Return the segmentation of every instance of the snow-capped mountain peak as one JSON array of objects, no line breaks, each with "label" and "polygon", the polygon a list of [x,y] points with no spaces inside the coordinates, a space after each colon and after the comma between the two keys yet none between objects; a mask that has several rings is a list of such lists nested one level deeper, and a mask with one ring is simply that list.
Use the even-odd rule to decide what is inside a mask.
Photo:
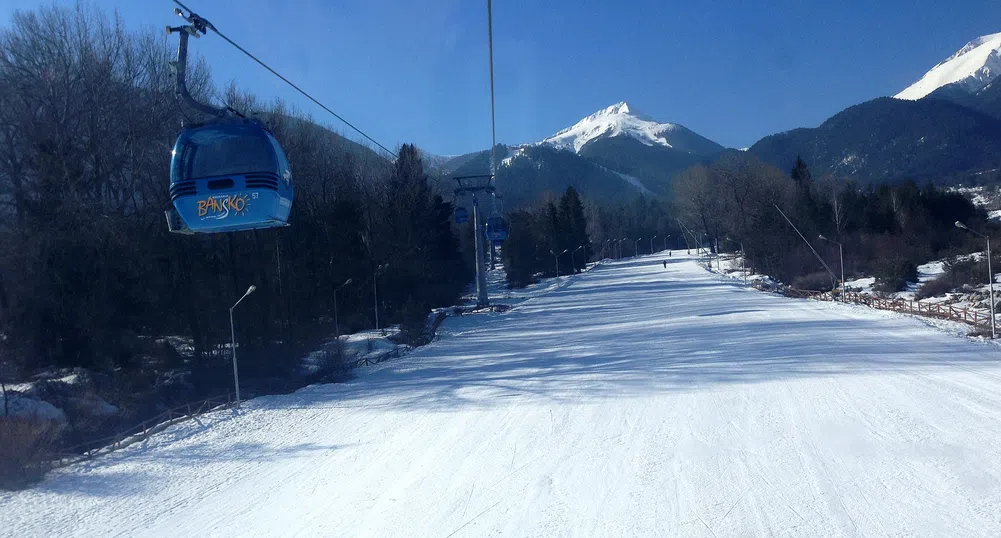
[{"label": "snow-capped mountain peak", "polygon": [[899,99],[915,100],[924,97],[941,87],[956,83],[975,94],[1001,75],[1001,32],[980,37],[967,44],[954,54],[928,71],[921,79],[895,96]]},{"label": "snow-capped mountain peak", "polygon": [[623,101],[610,106],[586,117],[567,129],[562,130],[539,143],[563,149],[571,150],[577,153],[588,143],[601,137],[629,136],[649,146],[674,147],[667,135],[680,130],[689,131],[682,126],[671,123],[659,123],[640,113],[627,102]]}]

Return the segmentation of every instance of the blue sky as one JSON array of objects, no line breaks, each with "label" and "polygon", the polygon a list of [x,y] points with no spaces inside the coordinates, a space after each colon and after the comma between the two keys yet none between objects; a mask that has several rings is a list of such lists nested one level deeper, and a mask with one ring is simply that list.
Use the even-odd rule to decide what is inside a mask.
[{"label": "blue sky", "polygon": [[[1001,3],[997,0],[761,1],[679,1],[495,0],[493,7],[498,142],[517,143],[539,140],[601,108],[623,100],[658,120],[680,123],[728,147],[744,147],[769,134],[803,126],[814,126],[847,106],[900,91],[968,41],[983,34],[1001,32]],[[434,153],[449,155],[489,148],[490,138],[485,2],[474,0],[187,0],[186,5],[388,147],[411,141]],[[347,129],[216,37],[209,36],[193,46],[208,59],[217,85],[232,81],[264,97],[280,96],[348,135]],[[94,0],[91,4],[119,11],[129,28],[178,24],[168,0]],[[41,3],[30,0],[0,0],[0,20],[6,25],[14,8],[32,9]]]}]

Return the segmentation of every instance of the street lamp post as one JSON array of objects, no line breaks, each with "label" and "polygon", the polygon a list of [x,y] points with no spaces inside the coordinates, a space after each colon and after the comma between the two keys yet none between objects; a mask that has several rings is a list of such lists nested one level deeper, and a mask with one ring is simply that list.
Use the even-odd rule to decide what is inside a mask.
[{"label": "street lamp post", "polygon": [[844,302],[846,301],[845,294],[845,277],[843,257],[843,244],[840,242],[832,240],[822,235],[818,235],[819,239],[833,243],[839,245],[839,257],[841,269],[841,279],[842,301]]},{"label": "street lamp post", "polygon": [[638,238],[638,239],[634,241],[634,256],[638,256],[638,243],[644,238]]},{"label": "street lamp post", "polygon": [[744,252],[744,241],[736,241],[728,237],[723,237],[723,240],[729,241],[740,246],[741,248],[741,271],[744,275],[744,288],[748,288],[748,278],[747,257],[747,253]]},{"label": "street lamp post", "polygon": [[672,236],[669,234],[664,237],[664,250],[668,250],[668,239]]},{"label": "street lamp post", "polygon": [[[613,240],[609,239],[605,241],[603,251],[604,249],[604,257],[608,257],[609,252],[608,252],[610,245]],[[614,247],[613,250],[613,255],[610,257],[614,257]]]},{"label": "street lamp post", "polygon": [[338,310],[338,306],[337,293],[343,288],[348,285],[352,283],[352,279],[348,278],[345,282],[336,288],[333,293],[334,297],[335,324],[335,336],[339,341],[339,329]]},{"label": "street lamp post", "polygon": [[231,353],[234,377],[235,394],[236,402],[236,407],[239,408],[240,404],[240,392],[237,361],[235,335],[234,315],[233,314],[236,307],[244,299],[256,290],[256,285],[251,285],[246,292],[229,310],[231,326]]},{"label": "street lamp post", "polygon": [[[741,268],[743,276],[744,282],[744,286],[747,287],[747,283],[746,260],[746,256],[742,242],[735,241],[729,237],[724,237],[723,240],[739,246],[741,255]],[[721,263],[719,266],[721,267]]]},{"label": "street lamp post", "polygon": [[654,252],[654,248],[653,243],[656,238],[660,236],[658,235],[656,235],[651,238],[650,239],[650,254],[653,254]]},{"label": "street lamp post", "polygon": [[712,261],[711,257],[708,252],[704,248],[704,241],[702,232],[699,232],[698,239],[698,245],[700,257],[704,254],[708,265],[709,270],[712,270]]},{"label": "street lamp post", "polygon": [[561,253],[557,254],[550,250],[550,254],[554,255],[555,261],[556,274],[557,282],[557,287],[559,287],[559,279],[560,273],[559,275],[558,260],[559,256],[563,255],[563,254],[567,253],[567,249],[564,249]]},{"label": "street lamp post", "polygon": [[572,273],[576,273],[577,272],[575,263],[575,259],[574,254],[578,251],[584,248],[585,245],[579,245],[575,250],[571,252],[571,256],[572,268],[571,266]]},{"label": "street lamp post", "polygon": [[984,238],[987,244],[987,255],[989,279],[990,306],[991,324],[991,335],[992,339],[996,339],[995,314],[995,300],[993,284],[994,282],[994,275],[992,270],[991,259],[990,240],[989,236],[982,234],[971,229],[961,222],[956,220],[955,225],[958,227]]},{"label": "street lamp post", "polygon": [[377,282],[378,276],[390,265],[387,263],[374,268],[373,273],[373,297],[374,303],[375,325],[376,330],[380,330],[378,301]]}]

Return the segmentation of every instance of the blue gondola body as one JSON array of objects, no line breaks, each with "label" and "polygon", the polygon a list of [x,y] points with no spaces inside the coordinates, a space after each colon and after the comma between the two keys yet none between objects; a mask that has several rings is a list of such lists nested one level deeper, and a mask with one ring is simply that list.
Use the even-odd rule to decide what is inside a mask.
[{"label": "blue gondola body", "polygon": [[502,217],[497,216],[489,218],[487,224],[487,234],[488,238],[494,241],[503,241],[507,239],[508,233],[506,222]]},{"label": "blue gondola body", "polygon": [[240,119],[208,124],[185,129],[178,138],[172,153],[170,173],[170,196],[173,207],[187,232],[208,233],[229,232],[286,226],[294,195],[291,172],[286,155],[271,133],[255,120]]}]

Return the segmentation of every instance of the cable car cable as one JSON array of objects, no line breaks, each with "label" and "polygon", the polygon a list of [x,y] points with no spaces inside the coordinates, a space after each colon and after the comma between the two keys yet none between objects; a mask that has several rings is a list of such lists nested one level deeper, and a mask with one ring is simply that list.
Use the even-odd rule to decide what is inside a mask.
[{"label": "cable car cable", "polygon": [[[205,21],[208,27],[227,42],[243,53],[296,90],[355,131],[395,158],[399,157],[394,153],[342,117],[308,93],[272,68],[222,33],[209,22]],[[194,12],[178,0],[172,0],[178,5],[190,13]],[[491,74],[492,72],[492,62],[491,64]]]},{"label": "cable car cable", "polygon": [[497,141],[496,120],[493,114],[493,13],[490,7],[490,0],[486,0],[486,42],[490,57],[490,175],[496,175],[497,169]]}]

